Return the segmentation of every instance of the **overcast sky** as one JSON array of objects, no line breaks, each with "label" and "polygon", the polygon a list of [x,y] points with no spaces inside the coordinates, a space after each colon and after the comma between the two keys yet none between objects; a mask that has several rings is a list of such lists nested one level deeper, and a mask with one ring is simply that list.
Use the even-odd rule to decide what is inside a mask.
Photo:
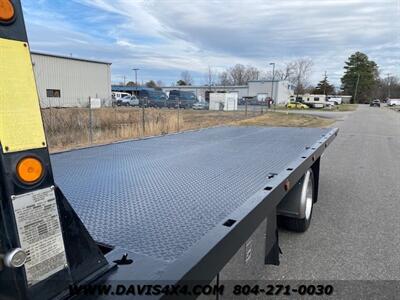
[{"label": "overcast sky", "polygon": [[276,62],[278,68],[288,61],[303,57],[311,58],[314,62],[312,82],[317,82],[326,70],[329,78],[335,85],[339,85],[345,59],[356,50],[364,52],[379,65],[382,74],[391,73],[400,76],[400,0],[252,0],[248,1],[176,0],[145,1],[137,0],[24,0],[23,3],[28,32],[32,50],[112,62],[112,78],[114,82],[122,81],[124,74],[129,81],[134,77],[132,67],[140,68],[138,81],[161,80],[167,85],[178,80],[183,69],[191,72],[196,84],[204,84],[208,66],[216,70],[222,70],[237,63],[255,66],[263,70],[270,68],[269,62]]}]

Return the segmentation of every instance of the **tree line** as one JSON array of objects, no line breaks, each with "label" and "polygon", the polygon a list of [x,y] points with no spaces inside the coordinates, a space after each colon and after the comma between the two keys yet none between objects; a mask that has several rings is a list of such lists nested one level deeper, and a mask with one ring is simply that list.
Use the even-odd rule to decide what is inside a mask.
[{"label": "tree line", "polygon": [[[380,74],[378,66],[374,61],[370,60],[366,54],[360,52],[356,52],[349,57],[345,63],[344,68],[344,73],[341,79],[341,85],[340,89],[336,90],[334,85],[330,83],[326,72],[322,78],[315,87],[310,82],[310,76],[312,75],[313,61],[308,58],[301,58],[284,64],[283,67],[267,71],[262,71],[256,67],[249,65],[238,64],[227,68],[221,72],[217,72],[209,66],[202,85],[206,86],[236,86],[245,85],[252,80],[285,80],[291,83],[295,88],[294,93],[299,94],[310,93],[315,94],[336,95],[334,94],[351,95],[353,103],[360,103],[367,102],[376,98],[383,100],[389,98],[400,98],[400,81],[398,77],[387,74]],[[189,71],[182,71],[179,79],[174,85],[182,86],[194,84],[194,79]],[[163,82],[150,80],[144,84],[148,87],[158,89],[164,85]],[[126,84],[134,86],[134,82],[131,81]]]},{"label": "tree line", "polygon": [[[256,80],[286,80],[295,86],[295,93],[302,93],[306,92],[310,85],[309,78],[312,73],[313,62],[311,59],[301,58],[285,64],[282,69],[271,70],[267,72],[262,71],[256,67],[249,65],[237,64],[221,72],[217,73],[210,66],[205,77],[205,85],[212,86],[218,85],[221,86],[237,86],[246,85],[249,81]],[[181,74],[181,78],[177,81],[176,85],[191,85],[195,82],[188,71],[183,71]]]}]

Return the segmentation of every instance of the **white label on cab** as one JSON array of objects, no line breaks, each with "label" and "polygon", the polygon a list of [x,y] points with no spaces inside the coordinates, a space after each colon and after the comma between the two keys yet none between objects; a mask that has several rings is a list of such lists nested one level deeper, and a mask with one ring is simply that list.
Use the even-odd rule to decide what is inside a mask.
[{"label": "white label on cab", "polygon": [[25,267],[28,285],[33,285],[47,278],[65,268],[67,263],[64,244],[54,190],[50,188],[40,190],[13,197],[13,205],[21,248],[26,252],[27,256]]}]

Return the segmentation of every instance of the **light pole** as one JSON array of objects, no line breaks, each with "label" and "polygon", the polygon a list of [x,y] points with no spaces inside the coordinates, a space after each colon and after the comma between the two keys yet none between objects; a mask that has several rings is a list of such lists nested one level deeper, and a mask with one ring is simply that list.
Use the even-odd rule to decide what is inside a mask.
[{"label": "light pole", "polygon": [[357,80],[355,89],[354,98],[354,102],[356,105],[357,101],[356,103],[357,96],[358,88],[360,78],[360,74],[361,73],[357,72]]},{"label": "light pole", "polygon": [[391,87],[390,73],[387,74],[388,82],[388,98],[387,96],[388,100],[389,100],[391,96],[390,85]]},{"label": "light pole", "polygon": [[273,66],[272,78],[271,97],[272,102],[273,100],[274,106],[274,111],[276,108],[276,104],[274,100],[274,86],[275,70],[275,64],[273,61],[272,63],[268,64]]},{"label": "light pole", "polygon": [[135,88],[136,86],[135,90],[137,91],[137,72],[141,69],[137,68],[134,68],[132,69],[135,73]]}]

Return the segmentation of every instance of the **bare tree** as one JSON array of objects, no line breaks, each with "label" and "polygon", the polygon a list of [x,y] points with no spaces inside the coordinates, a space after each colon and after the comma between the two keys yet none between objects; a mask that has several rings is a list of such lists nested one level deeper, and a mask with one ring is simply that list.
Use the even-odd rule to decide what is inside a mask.
[{"label": "bare tree", "polygon": [[273,77],[272,71],[267,72],[266,78],[271,81],[274,76],[274,80],[286,80],[293,84],[296,88],[295,89],[295,93],[298,94],[304,93],[307,89],[309,85],[308,80],[310,76],[312,71],[313,63],[311,59],[301,58],[294,61],[286,63],[283,69],[276,69]]},{"label": "bare tree", "polygon": [[250,65],[246,66],[240,64],[236,64],[236,65],[223,71],[224,72],[219,73],[218,78],[219,76],[218,84],[226,86],[237,85],[245,85],[251,80],[258,80],[261,73],[259,69]]},{"label": "bare tree", "polygon": [[284,67],[280,69],[276,69],[274,75],[272,71],[273,70],[268,71],[266,75],[266,79],[268,80],[272,80],[273,76],[275,80],[287,80],[293,83],[294,79],[295,63],[296,62],[287,62]]},{"label": "bare tree", "polygon": [[181,81],[185,82],[185,85],[191,85],[195,82],[194,81],[189,71],[184,71],[182,72],[181,73]]},{"label": "bare tree", "polygon": [[245,85],[248,81],[253,80],[258,80],[259,78],[260,72],[256,67],[248,66],[247,66],[245,73]]},{"label": "bare tree", "polygon": [[209,87],[213,85],[215,85],[216,81],[216,73],[209,65],[208,68],[207,73],[205,77],[206,77],[205,80],[206,78],[206,83]]},{"label": "bare tree", "polygon": [[225,73],[220,74],[220,81],[222,81],[221,78],[230,83],[233,85],[245,85],[250,80],[257,80],[259,77],[260,71],[255,67],[251,66],[247,66],[247,67],[241,64],[236,64],[235,66],[228,69],[225,75]]},{"label": "bare tree", "polygon": [[374,88],[373,93],[374,97],[382,100],[390,98],[395,99],[400,98],[400,79],[394,75],[386,74],[387,76],[382,78],[382,77],[377,80],[377,83]]},{"label": "bare tree", "polygon": [[309,76],[310,76],[312,71],[313,63],[311,59],[303,58],[302,58],[295,61],[294,64],[292,83],[296,86],[295,91],[296,94],[304,93],[306,88],[309,84],[308,82]]},{"label": "bare tree", "polygon": [[291,81],[291,80],[293,77],[295,70],[296,63],[294,62],[290,62],[288,63],[287,63],[284,69],[284,71],[282,75],[282,80],[286,80]]},{"label": "bare tree", "polygon": [[161,87],[165,85],[164,84],[163,81],[159,80],[158,79],[157,84],[160,88]]},{"label": "bare tree", "polygon": [[219,85],[226,86],[234,85],[233,84],[233,82],[231,78],[230,77],[229,73],[226,71],[224,71],[219,74]]},{"label": "bare tree", "polygon": [[235,66],[228,69],[228,72],[232,80],[233,85],[243,85],[247,83],[246,78],[246,68],[244,65],[240,64],[236,64]]},{"label": "bare tree", "polygon": [[286,63],[285,67],[281,70],[278,70],[278,73],[275,74],[277,79],[282,80],[294,81],[293,80],[293,79],[296,67],[296,62],[288,62],[290,63]]},{"label": "bare tree", "polygon": [[260,78],[270,80],[274,77],[275,80],[286,80],[296,86],[296,93],[303,93],[308,85],[308,80],[311,73],[313,64],[312,60],[306,58],[302,58],[288,63],[281,69],[276,69],[273,77],[272,71],[266,72],[264,76],[257,67],[249,66],[245,66],[241,64],[237,64],[234,66],[225,70],[218,75],[219,78],[218,83],[225,86],[234,85],[245,85],[252,80],[257,80]]}]

